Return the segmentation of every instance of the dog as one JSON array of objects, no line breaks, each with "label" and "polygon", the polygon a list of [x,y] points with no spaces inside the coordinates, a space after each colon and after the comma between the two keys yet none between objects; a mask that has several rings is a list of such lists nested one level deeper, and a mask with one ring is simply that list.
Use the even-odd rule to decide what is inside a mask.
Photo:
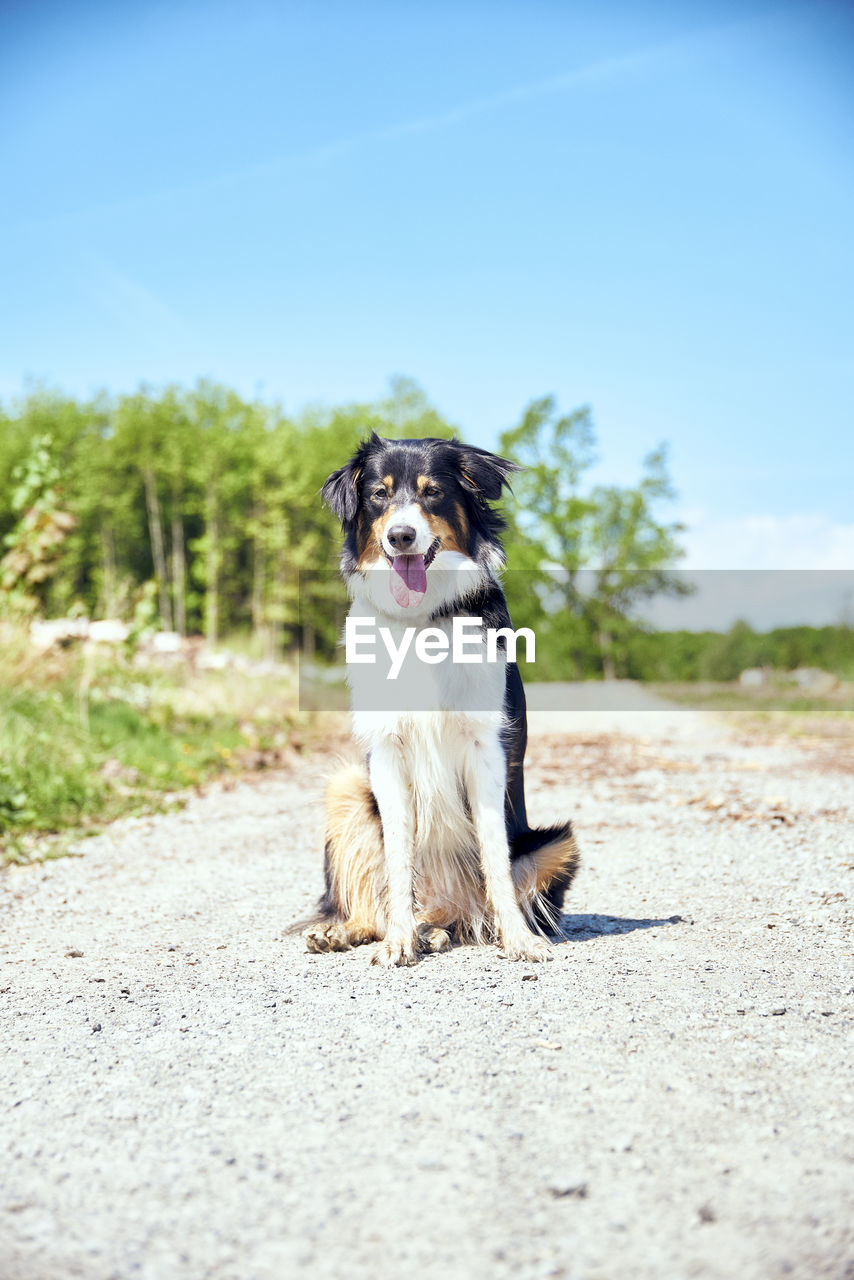
[{"label": "dog", "polygon": [[[540,829],[528,826],[523,769],[527,738],[526,702],[519,670],[506,642],[513,630],[499,575],[505,559],[500,534],[505,523],[494,507],[516,466],[503,458],[455,439],[384,440],[375,433],[322,486],[321,497],[340,522],[345,536],[340,568],[351,600],[348,625],[380,623],[390,646],[403,647],[406,630],[420,623],[433,643],[433,659],[412,663],[392,683],[387,664],[348,663],[354,738],[365,753],[364,765],[343,767],[328,786],[323,895],[304,937],[309,951],[328,953],[375,941],[373,962],[384,967],[413,964],[421,953],[442,951],[454,942],[496,941],[507,958],[540,961],[554,958],[549,936],[558,924],[565,893],[577,869],[578,853],[570,822]],[[438,662],[435,652],[448,650],[455,619],[468,619],[469,656],[458,662]],[[478,621],[498,636],[492,663],[483,661],[483,640],[470,644]]]}]

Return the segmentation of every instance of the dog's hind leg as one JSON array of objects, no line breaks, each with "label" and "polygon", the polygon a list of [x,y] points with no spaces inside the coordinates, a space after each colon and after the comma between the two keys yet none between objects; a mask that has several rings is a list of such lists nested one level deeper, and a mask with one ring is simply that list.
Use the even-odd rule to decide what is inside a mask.
[{"label": "dog's hind leg", "polygon": [[418,948],[419,952],[439,952],[448,949],[451,945],[451,935],[447,930],[425,921],[419,921],[417,927]]},{"label": "dog's hind leg", "polygon": [[376,804],[364,768],[347,766],[334,776],[326,790],[327,822],[324,869],[326,885],[317,916],[303,934],[308,950],[314,952],[340,951],[377,940],[384,935],[386,920],[386,894],[382,829]]}]

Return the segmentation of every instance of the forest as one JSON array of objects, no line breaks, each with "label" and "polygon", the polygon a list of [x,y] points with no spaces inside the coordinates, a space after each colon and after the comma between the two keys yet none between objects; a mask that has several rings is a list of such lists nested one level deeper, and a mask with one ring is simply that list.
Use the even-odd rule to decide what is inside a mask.
[{"label": "forest", "polygon": [[[310,408],[291,416],[280,406],[246,398],[212,381],[81,399],[39,385],[0,409],[0,610],[25,616],[121,618],[138,632],[155,628],[203,636],[211,646],[240,637],[257,656],[274,658],[298,652],[320,661],[333,658],[343,617],[343,595],[336,573],[340,531],[319,500],[320,485],[370,430],[389,437],[463,436],[459,428],[442,417],[415,381],[393,378],[386,397],[375,403]],[[637,606],[659,593],[678,594],[687,588],[677,573],[683,528],[667,515],[675,496],[663,445],[649,451],[633,487],[589,483],[597,452],[592,413],[587,406],[562,414],[551,396],[532,400],[516,425],[499,434],[497,450],[522,466],[504,503],[508,565],[506,589],[515,625],[536,628],[539,680],[616,676],[660,680],[732,680],[746,666],[823,666],[840,674],[854,674],[854,643],[850,627],[789,628],[759,636],[743,623],[729,633],[653,632],[636,621]]]}]

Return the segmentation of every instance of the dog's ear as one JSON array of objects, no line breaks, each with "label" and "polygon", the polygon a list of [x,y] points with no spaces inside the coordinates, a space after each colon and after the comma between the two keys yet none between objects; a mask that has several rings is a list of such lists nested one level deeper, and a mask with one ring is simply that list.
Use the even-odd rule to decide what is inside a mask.
[{"label": "dog's ear", "polygon": [[521,469],[517,464],[474,446],[459,446],[458,466],[462,483],[465,488],[487,501],[494,501],[500,498],[504,486],[509,486],[512,473]]},{"label": "dog's ear", "polygon": [[338,519],[345,530],[355,519],[358,508],[358,495],[357,488],[361,470],[357,455],[344,466],[330,475],[322,486],[321,495],[323,501]]}]

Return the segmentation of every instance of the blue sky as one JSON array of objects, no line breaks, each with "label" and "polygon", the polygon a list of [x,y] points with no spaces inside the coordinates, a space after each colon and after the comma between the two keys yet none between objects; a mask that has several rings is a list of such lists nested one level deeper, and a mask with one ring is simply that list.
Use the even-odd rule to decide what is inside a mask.
[{"label": "blue sky", "polygon": [[32,375],[78,393],[210,376],[298,409],[307,403],[378,398],[394,372],[413,376],[466,436],[488,447],[532,397],[554,392],[565,409],[591,403],[601,441],[598,478],[630,483],[650,446],[667,439],[693,566],[710,567],[854,567],[854,322],[854,163],[854,17],[847,5],[478,3],[434,4],[43,4],[4,4],[0,40],[0,166],[6,188],[0,211],[0,398],[10,399]]}]

